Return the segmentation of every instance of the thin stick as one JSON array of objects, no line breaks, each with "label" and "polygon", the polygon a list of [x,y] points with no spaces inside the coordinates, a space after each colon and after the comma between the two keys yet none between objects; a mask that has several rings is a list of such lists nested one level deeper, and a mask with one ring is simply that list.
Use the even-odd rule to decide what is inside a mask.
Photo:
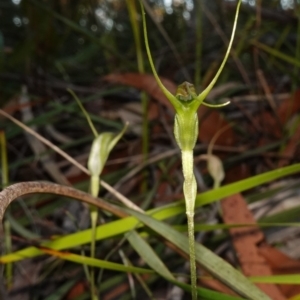
[{"label": "thin stick", "polygon": [[53,194],[63,196],[70,198],[76,199],[88,204],[93,205],[112,213],[117,216],[124,218],[128,215],[115,206],[102,199],[94,197],[87,193],[78,190],[71,187],[47,182],[42,182],[32,181],[30,182],[24,182],[18,183],[11,185],[3,190],[0,194],[0,224],[2,224],[3,217],[6,210],[10,203],[17,198],[26,195],[38,193],[45,194]]}]

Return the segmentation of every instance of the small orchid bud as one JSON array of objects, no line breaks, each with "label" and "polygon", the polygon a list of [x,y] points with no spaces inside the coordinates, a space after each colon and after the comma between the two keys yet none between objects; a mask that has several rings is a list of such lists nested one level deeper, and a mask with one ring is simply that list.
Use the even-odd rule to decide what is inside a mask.
[{"label": "small orchid bud", "polygon": [[217,156],[213,155],[209,155],[207,163],[208,171],[209,173],[212,177],[215,183],[215,186],[220,186],[221,182],[224,180],[225,176],[224,170],[222,162]]},{"label": "small orchid bud", "polygon": [[93,141],[87,165],[92,177],[91,180],[92,180],[91,184],[92,194],[97,197],[99,190],[99,177],[105,165],[108,158],[109,154],[116,144],[120,139],[123,135],[127,128],[128,124],[127,122],[124,127],[120,133],[116,135],[112,133],[108,132],[104,132],[97,136]]},{"label": "small orchid bud", "polygon": [[183,82],[182,84],[178,86],[177,90],[175,95],[178,100],[186,102],[191,101],[197,98],[196,90],[195,89],[194,85],[188,82]]},{"label": "small orchid bud", "polygon": [[222,161],[221,161],[219,157],[210,153],[208,154],[204,154],[199,157],[202,160],[206,160],[207,162],[207,166],[208,172],[212,178],[214,182],[214,188],[215,188],[219,187],[221,183],[224,179],[225,178],[225,174]]}]

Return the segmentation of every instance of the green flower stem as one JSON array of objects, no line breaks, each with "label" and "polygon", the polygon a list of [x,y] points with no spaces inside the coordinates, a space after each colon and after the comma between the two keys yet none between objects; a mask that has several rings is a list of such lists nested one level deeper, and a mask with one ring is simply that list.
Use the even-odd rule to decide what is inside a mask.
[{"label": "green flower stem", "polygon": [[195,257],[195,252],[194,229],[194,208],[196,196],[197,188],[195,177],[193,171],[193,150],[183,150],[182,153],[182,165],[183,169],[184,181],[183,188],[186,206],[186,210],[188,225],[189,248],[190,262],[190,269],[192,292],[192,299],[195,300],[197,299],[197,277]]},{"label": "green flower stem", "polygon": [[[95,258],[95,251],[96,231],[98,215],[98,210],[97,208],[92,206],[90,209],[90,215],[92,232],[91,245],[90,250],[91,248],[91,258]],[[90,271],[90,278],[91,294],[92,300],[97,300],[99,299],[97,295],[98,294],[97,289],[95,285],[95,270],[93,266]]]},{"label": "green flower stem", "polygon": [[186,205],[186,211],[188,215],[194,214],[194,208],[196,196],[197,188],[195,177],[193,171],[193,152],[191,149],[190,151],[184,150],[186,151],[182,151],[182,163],[184,180],[183,189]]},{"label": "green flower stem", "polygon": [[[96,242],[96,231],[98,216],[98,208],[92,205],[90,207],[90,215],[92,234],[90,249],[91,253],[90,256],[91,258],[95,258]],[[100,180],[99,175],[91,175],[90,180],[90,192],[93,197],[97,198],[98,196],[100,184]],[[91,299],[94,300],[98,300],[98,292],[95,283],[95,270],[93,266],[90,270],[90,277]]]},{"label": "green flower stem", "polygon": [[190,267],[191,285],[192,289],[191,290],[192,296],[192,300],[197,300],[197,275],[196,266],[195,251],[195,247],[194,228],[194,213],[189,213],[187,210],[186,215],[187,213],[188,229],[189,248],[190,262]]},{"label": "green flower stem", "polygon": [[[183,175],[184,176],[183,191],[185,199],[188,224],[189,250],[190,258],[190,269],[192,292],[192,299],[197,300],[197,278],[195,258],[194,224],[194,209],[197,190],[197,186],[193,170],[194,161],[193,160],[193,150],[197,140],[198,134],[198,116],[195,109],[189,106],[183,106],[183,110],[175,115],[174,130],[175,139],[178,145],[181,150]],[[184,90],[180,90],[182,97],[190,95],[184,95]]]}]

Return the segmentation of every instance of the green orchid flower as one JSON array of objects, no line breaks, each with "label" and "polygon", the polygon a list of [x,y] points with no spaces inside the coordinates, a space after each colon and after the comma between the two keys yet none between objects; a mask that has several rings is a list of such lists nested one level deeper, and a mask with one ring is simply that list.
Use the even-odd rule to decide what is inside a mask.
[{"label": "green orchid flower", "polygon": [[[121,131],[117,134],[110,132],[104,132],[100,134],[97,131],[88,113],[83,106],[76,94],[70,89],[68,89],[69,93],[73,96],[85,116],[90,127],[94,135],[94,139],[91,148],[87,164],[88,169],[90,173],[90,192],[94,197],[98,197],[99,192],[100,188],[100,177],[106,163],[109,155],[112,150],[124,134],[128,126],[128,123],[126,123]],[[91,257],[94,258],[95,254],[96,229],[98,217],[98,211],[97,207],[90,205],[90,214],[92,234],[91,243]],[[89,279],[91,287],[91,300],[98,300],[97,292],[94,269],[92,268],[89,275]]]},{"label": "green orchid flower", "polygon": [[193,152],[198,136],[198,117],[197,110],[201,104],[211,107],[221,107],[228,104],[229,102],[218,105],[210,104],[204,101],[207,96],[215,84],[221,73],[229,56],[233,41],[237,23],[239,9],[241,4],[241,0],[238,1],[234,22],[232,33],[226,53],[219,69],[209,85],[198,95],[193,84],[185,82],[178,86],[175,96],[163,85],[155,69],[150,50],[147,33],[147,28],[142,0],[140,0],[142,15],[145,45],[151,68],[158,85],[166,97],[171,103],[176,111],[174,125],[174,133],[177,144],[181,150],[182,158],[182,164],[184,180],[183,186],[183,190],[185,198],[187,219],[188,221],[188,229],[190,256],[190,267],[191,275],[192,297],[193,300],[197,300],[197,279],[195,259],[194,230],[194,210],[197,188],[195,177],[193,171]]}]

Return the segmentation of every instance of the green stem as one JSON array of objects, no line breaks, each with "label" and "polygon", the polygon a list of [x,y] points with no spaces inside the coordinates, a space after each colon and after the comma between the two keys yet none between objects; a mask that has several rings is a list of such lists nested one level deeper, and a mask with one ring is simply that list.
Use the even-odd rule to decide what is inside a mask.
[{"label": "green stem", "polygon": [[187,211],[188,229],[189,246],[190,264],[191,286],[192,286],[192,298],[193,300],[197,300],[197,275],[195,257],[195,248],[194,229],[194,213],[188,213]]},{"label": "green stem", "polygon": [[183,188],[185,199],[186,205],[186,209],[187,213],[194,213],[194,208],[196,196],[197,189],[195,177],[193,171],[193,150],[183,150],[182,153],[182,163],[184,179],[184,183]]},{"label": "green stem", "polygon": [[[91,253],[91,258],[95,258],[96,248],[96,231],[98,216],[98,208],[92,205],[90,207],[91,231],[92,229],[91,245],[91,249],[90,247]],[[98,197],[99,192],[100,182],[99,176],[96,176],[92,175],[90,179],[90,192],[93,197]],[[93,266],[90,271],[90,277],[91,295],[91,299],[94,300],[98,300],[98,292],[95,283],[95,270]]]},{"label": "green stem", "polygon": [[[140,74],[144,74],[144,67],[142,47],[141,39],[140,34],[140,26],[138,20],[138,15],[136,7],[135,1],[131,0],[126,0],[127,5],[129,12],[130,20],[133,32],[136,48],[137,62],[138,70]],[[147,161],[149,149],[149,135],[148,112],[148,97],[145,92],[141,92],[142,110],[143,114],[142,129],[142,144],[143,162]],[[147,187],[147,183],[146,179],[143,183],[143,191],[146,191]],[[145,170],[144,176],[145,174],[145,180],[147,177],[147,173]]]},{"label": "green stem", "polygon": [[[92,238],[91,241],[91,258],[95,258],[95,243],[96,237],[95,239],[96,234],[96,230],[98,215],[98,209],[95,207],[91,207],[90,217],[91,217]],[[91,292],[92,300],[98,300],[97,291],[95,284],[95,270],[93,266],[90,271],[90,278]]]},{"label": "green stem", "polygon": [[197,276],[196,271],[195,252],[194,229],[194,208],[196,196],[197,188],[195,177],[193,171],[193,150],[183,150],[182,153],[182,165],[183,169],[184,181],[183,189],[185,198],[187,219],[188,219],[188,233],[189,243],[190,265],[191,282],[192,290],[192,299],[195,300],[197,299]]}]

